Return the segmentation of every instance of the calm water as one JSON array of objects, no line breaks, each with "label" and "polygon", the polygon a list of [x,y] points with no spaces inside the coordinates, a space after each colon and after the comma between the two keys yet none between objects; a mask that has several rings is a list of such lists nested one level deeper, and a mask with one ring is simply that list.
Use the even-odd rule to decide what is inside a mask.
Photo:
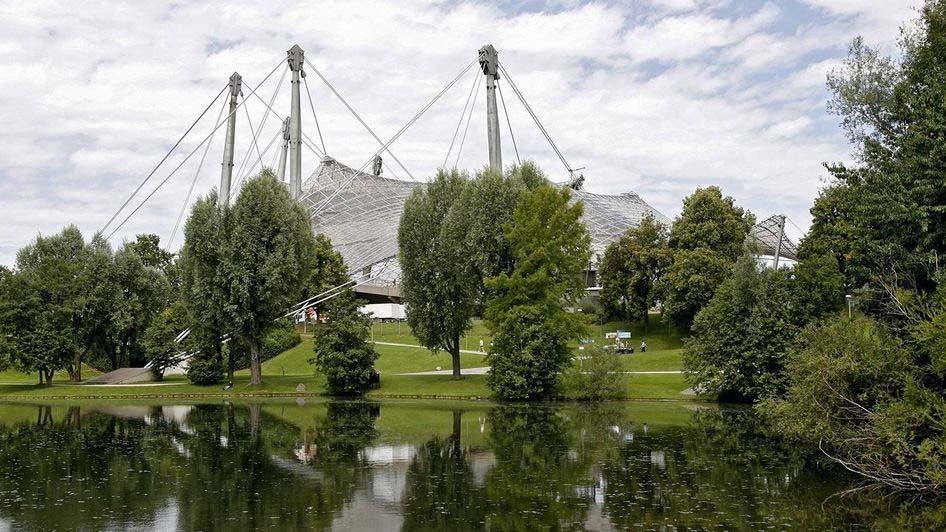
[{"label": "calm water", "polygon": [[662,403],[641,403],[598,406],[503,406],[476,403],[289,401],[273,402],[157,405],[101,403],[33,405],[0,403],[0,530],[151,529],[155,530],[328,529],[348,530],[723,529],[826,529],[919,527],[920,507],[904,501],[833,495],[852,486],[855,480],[820,460],[817,454],[788,449],[758,436],[753,418],[745,411]]}]

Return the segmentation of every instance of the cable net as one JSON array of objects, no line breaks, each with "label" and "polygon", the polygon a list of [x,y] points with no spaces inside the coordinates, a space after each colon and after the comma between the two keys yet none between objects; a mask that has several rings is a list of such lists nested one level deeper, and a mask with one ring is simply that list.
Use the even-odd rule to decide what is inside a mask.
[{"label": "cable net", "polygon": [[[371,284],[396,284],[401,272],[396,262],[398,225],[407,199],[414,189],[422,184],[387,178],[357,171],[330,157],[324,157],[315,172],[304,182],[301,202],[310,210],[313,232],[325,234],[342,255],[351,273],[364,273],[384,270],[383,275]],[[669,225],[670,220],[631,191],[616,195],[597,194],[580,190],[572,192],[574,200],[584,202],[585,207],[583,220],[590,233],[595,261],[603,254],[606,247],[631,227],[636,227],[645,216],[652,215],[661,223]]]}]

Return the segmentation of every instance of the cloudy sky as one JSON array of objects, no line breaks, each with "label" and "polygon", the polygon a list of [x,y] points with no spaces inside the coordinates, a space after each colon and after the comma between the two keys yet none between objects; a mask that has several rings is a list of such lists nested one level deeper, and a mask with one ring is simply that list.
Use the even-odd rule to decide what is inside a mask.
[{"label": "cloudy sky", "polygon": [[[583,167],[588,191],[611,193],[633,190],[670,217],[679,213],[682,198],[698,186],[718,185],[761,218],[779,211],[803,229],[809,224],[808,207],[825,177],[821,162],[850,160],[850,150],[839,130],[837,118],[826,114],[825,74],[840,63],[851,40],[858,35],[894,54],[899,25],[914,16],[919,0],[634,0],[622,2],[532,1],[261,2],[67,2],[0,0],[0,233],[0,264],[13,264],[16,250],[36,236],[75,222],[87,234],[100,229],[237,70],[244,76],[245,95],[279,65],[257,92],[285,117],[289,108],[288,81],[279,86],[287,49],[295,43],[381,137],[387,140],[475,57],[479,46],[492,42],[500,52],[500,59],[573,167]],[[200,148],[111,239],[115,245],[141,231],[169,237],[193,181],[196,195],[205,193],[219,182],[222,138],[218,131],[201,166]],[[410,173],[421,181],[442,165],[476,75],[473,68],[391,148]],[[310,70],[307,80],[329,155],[359,168],[379,146]],[[564,180],[565,170],[503,79],[501,85],[521,157],[536,160],[554,180]],[[449,164],[475,170],[486,164],[484,89],[481,85],[462,153],[451,155]],[[220,100],[142,190],[147,194],[210,134],[221,108]],[[243,108],[238,115],[237,166],[272,162],[273,151],[257,154]],[[258,138],[260,153],[277,131],[278,120],[270,114]],[[303,130],[320,146],[307,99],[303,95]],[[258,129],[267,109],[252,96],[245,108]],[[504,123],[504,161],[516,159]],[[307,151],[303,171],[311,174],[318,159]],[[409,178],[400,165],[390,164],[385,174]]]}]

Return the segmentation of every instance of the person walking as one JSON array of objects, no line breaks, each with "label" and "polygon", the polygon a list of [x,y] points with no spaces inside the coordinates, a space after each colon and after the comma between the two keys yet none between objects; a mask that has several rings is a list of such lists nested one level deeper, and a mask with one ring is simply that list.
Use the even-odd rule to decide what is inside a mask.
[{"label": "person walking", "polygon": [[484,340],[481,338],[479,341],[479,351],[482,352],[484,351]]},{"label": "person walking", "polygon": [[642,339],[642,342],[640,346],[640,351],[643,352],[641,353],[646,352],[647,346],[646,341]]}]

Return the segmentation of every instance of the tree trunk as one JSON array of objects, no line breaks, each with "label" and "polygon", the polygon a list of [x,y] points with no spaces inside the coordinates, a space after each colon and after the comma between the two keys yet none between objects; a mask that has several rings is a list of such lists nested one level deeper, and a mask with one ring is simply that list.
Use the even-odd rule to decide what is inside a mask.
[{"label": "tree trunk", "polygon": [[45,373],[45,378],[46,380],[45,385],[47,386],[51,386],[52,384],[53,377],[54,373],[55,370],[39,370],[44,373]]},{"label": "tree trunk", "polygon": [[460,457],[461,448],[461,433],[462,427],[461,420],[462,412],[457,410],[453,411],[453,431],[451,437],[453,445],[453,452],[455,457]]},{"label": "tree trunk", "polygon": [[250,351],[250,368],[251,374],[250,385],[261,385],[261,354],[260,341],[256,338],[251,338],[247,341]]},{"label": "tree trunk", "polygon": [[73,382],[81,382],[81,368],[82,354],[78,352],[74,356],[74,368],[70,375]]},{"label": "tree trunk", "polygon": [[460,352],[460,339],[458,334],[453,340],[450,350],[452,361],[453,379],[461,379]]}]

